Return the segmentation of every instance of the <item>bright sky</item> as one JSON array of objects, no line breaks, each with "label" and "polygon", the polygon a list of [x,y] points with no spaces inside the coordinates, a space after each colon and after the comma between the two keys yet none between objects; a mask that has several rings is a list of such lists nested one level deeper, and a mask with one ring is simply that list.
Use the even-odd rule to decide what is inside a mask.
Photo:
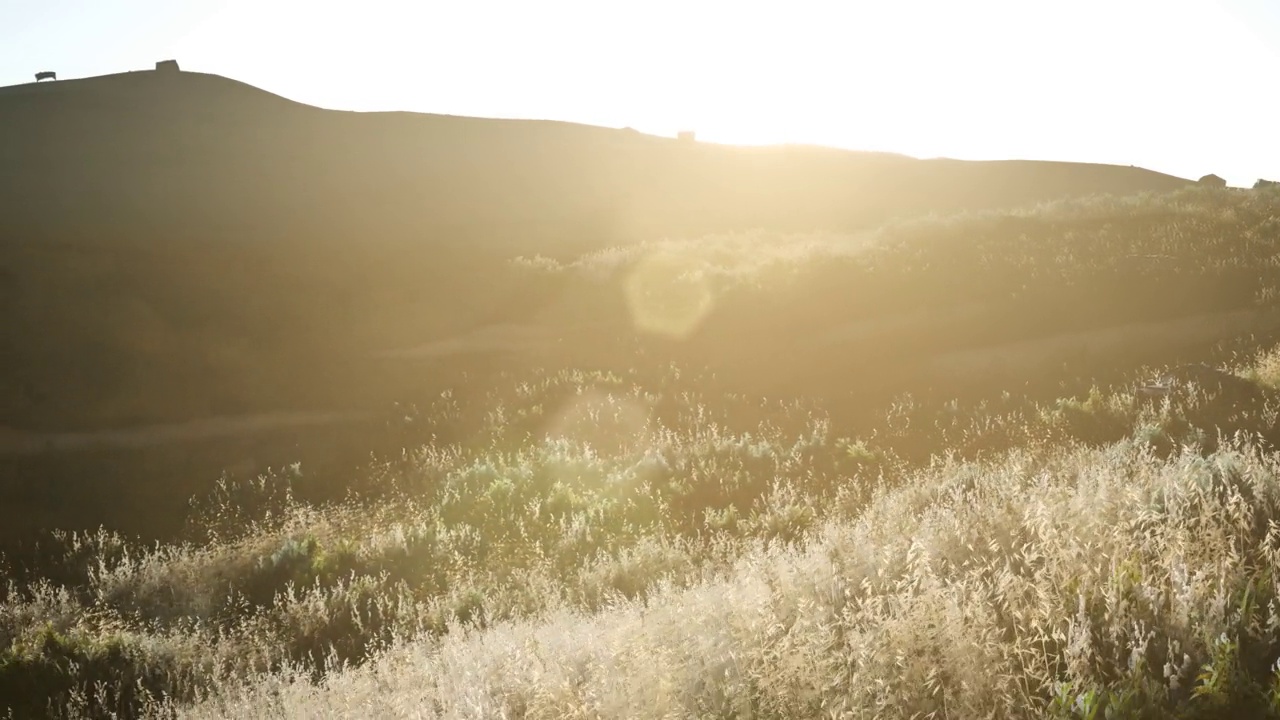
[{"label": "bright sky", "polygon": [[1251,185],[1257,177],[1280,178],[1280,0],[622,0],[361,0],[0,0],[0,85],[29,81],[37,70],[54,70],[64,79],[149,68],[159,59],[176,58],[184,69],[224,75],[303,102],[342,110],[405,110],[481,116],[561,119],[666,134],[694,128],[701,139],[737,143],[797,142],[965,159],[1027,158],[1132,164],[1193,178],[1213,171],[1236,185]]}]

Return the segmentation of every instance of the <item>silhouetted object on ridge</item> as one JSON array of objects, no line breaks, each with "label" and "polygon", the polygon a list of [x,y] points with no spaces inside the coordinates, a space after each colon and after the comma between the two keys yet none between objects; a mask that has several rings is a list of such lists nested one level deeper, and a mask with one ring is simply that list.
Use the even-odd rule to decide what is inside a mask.
[{"label": "silhouetted object on ridge", "polygon": [[1280,181],[1273,181],[1259,178],[1256,182],[1253,187],[1255,190],[1280,187]]},{"label": "silhouetted object on ridge", "polygon": [[1210,174],[1202,177],[1198,180],[1199,184],[1212,187],[1226,187],[1227,183],[1224,179],[1214,174]]},{"label": "silhouetted object on ridge", "polygon": [[35,74],[36,83],[47,79],[57,80],[56,72],[50,71],[42,71]]},{"label": "silhouetted object on ridge", "polygon": [[678,140],[691,143],[696,141],[696,136],[694,131],[679,131],[677,135]]},{"label": "silhouetted object on ridge", "polygon": [[155,66],[155,71],[160,72],[175,73],[181,71],[177,61],[171,59],[169,60],[158,61]]}]

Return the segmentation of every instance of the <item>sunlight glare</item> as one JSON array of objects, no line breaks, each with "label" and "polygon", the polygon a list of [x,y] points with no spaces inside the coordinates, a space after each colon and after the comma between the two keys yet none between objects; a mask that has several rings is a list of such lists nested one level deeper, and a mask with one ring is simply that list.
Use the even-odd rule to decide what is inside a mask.
[{"label": "sunlight glare", "polygon": [[[310,104],[350,110],[404,110],[474,116],[565,120],[669,136],[687,128],[704,141],[748,145],[797,143],[970,160],[1018,158],[1132,164],[1191,177],[1213,171],[1236,182],[1251,182],[1252,167],[1280,162],[1280,149],[1255,147],[1279,105],[1267,79],[1279,61],[1263,30],[1246,24],[1250,0],[1081,0],[1067,4],[1008,0],[942,1],[799,0],[788,5],[731,3],[726,0],[596,3],[585,0],[551,0],[533,6],[485,0],[453,4],[374,0],[357,7],[284,0],[264,6],[243,0],[221,0],[218,10],[175,43],[174,54],[187,66],[227,75]],[[1229,123],[1236,132],[1204,134],[1213,123]]]},{"label": "sunlight glare", "polygon": [[714,304],[710,286],[704,275],[703,261],[695,257],[668,250],[645,255],[634,267],[624,281],[624,292],[634,324],[641,331],[673,338],[684,338],[690,335],[707,316]]}]

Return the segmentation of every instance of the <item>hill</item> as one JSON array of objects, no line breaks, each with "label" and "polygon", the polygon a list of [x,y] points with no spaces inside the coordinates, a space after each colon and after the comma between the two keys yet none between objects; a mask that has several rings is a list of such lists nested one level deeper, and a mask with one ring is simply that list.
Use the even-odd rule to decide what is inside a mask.
[{"label": "hill", "polygon": [[[646,365],[631,373],[531,372],[436,397],[418,408],[401,450],[376,454],[337,503],[299,499],[313,477],[306,465],[219,483],[196,496],[180,534],[155,544],[107,530],[47,534],[0,565],[0,707],[29,718],[481,718],[862,717],[1148,718],[1279,717],[1280,592],[1274,572],[1280,500],[1278,352],[1257,343],[1247,364],[1190,374],[1223,381],[1180,387],[1155,402],[1123,383],[1037,403],[1013,382],[977,401],[921,401],[910,396],[862,410],[868,421],[862,428],[828,415],[829,403],[714,392],[696,369]],[[1042,383],[1072,382],[1069,374],[1050,370],[1036,377]]]},{"label": "hill", "polygon": [[743,148],[681,142],[627,131],[558,122],[484,119],[421,114],[337,112],[305,106],[213,74],[146,72],[0,89],[0,116],[7,130],[0,149],[4,161],[0,187],[18,212],[9,218],[43,228],[53,211],[95,230],[104,223],[130,233],[170,228],[205,237],[226,233],[306,235],[346,241],[484,241],[523,251],[574,253],[631,240],[763,227],[779,230],[852,230],[876,224],[896,216],[1009,207],[1075,195],[1169,190],[1188,184],[1184,180],[1136,168],[1041,162],[960,162],[800,147]]},{"label": "hill", "polygon": [[[361,128],[384,119],[314,110],[216,77],[136,75],[2,91],[0,105],[31,122],[43,102],[63,103],[65,127],[114,127],[142,156],[85,138],[4,145],[48,190],[64,170],[70,195],[42,194],[8,179],[29,204],[4,214],[0,311],[0,715],[37,718],[246,717],[1280,717],[1280,584],[1275,573],[1280,500],[1280,192],[1192,186],[1061,198],[1021,208],[996,204],[1037,188],[956,191],[994,205],[892,219],[893,206],[858,214],[838,207],[837,164],[884,179],[918,168],[1011,184],[1019,171],[1149,178],[1140,171],[921,161],[818,150],[717,148],[642,137],[644,162],[682,163],[708,214],[627,167],[608,177],[653,190],[653,237],[592,235],[589,210],[610,203],[567,191],[611,152],[580,149],[615,131],[554,124],[395,116],[385,122],[451,124],[505,145],[522,166],[477,141],[475,163],[441,145],[439,171],[393,156],[357,158],[380,138],[306,130],[331,121]],[[382,216],[335,192],[375,201],[391,166],[408,178],[458,176],[438,216],[394,195]],[[783,229],[739,227],[786,207],[734,207],[749,191],[794,204]],[[172,121],[145,130],[122,96],[155,109],[169,80]],[[513,178],[563,183],[522,205]],[[581,176],[553,177],[564,148],[578,148]],[[182,125],[206,132],[162,161]],[[900,208],[927,201],[915,185],[893,191]],[[533,217],[528,235],[495,231]],[[819,177],[812,194],[782,184]],[[145,206],[162,189],[173,205]]]},{"label": "hill", "polygon": [[906,214],[1008,208],[1045,200],[1099,193],[1127,194],[1183,188],[1188,181],[1135,168],[1043,162],[960,162],[800,147],[742,148],[676,141],[627,131],[548,121],[497,120],[405,113],[355,113],[316,109],[216,75],[146,72],[0,88],[1,252],[0,425],[19,430],[89,430],[247,412],[348,409],[371,394],[352,377],[367,377],[366,355],[491,322],[524,322],[549,298],[531,296],[500,267],[517,254],[569,259],[591,251],[654,239],[763,228],[781,232],[857,231]]},{"label": "hill", "polygon": [[[15,329],[10,365],[25,374],[0,376],[11,387],[35,389],[2,408],[13,417],[44,419],[46,426],[14,424],[0,439],[0,502],[25,510],[2,527],[10,533],[33,527],[115,527],[162,537],[182,516],[187,498],[229,468],[249,474],[301,460],[307,468],[306,498],[341,497],[371,455],[396,454],[418,406],[447,397],[469,403],[499,378],[540,369],[614,373],[652,380],[673,365],[696,378],[683,384],[712,395],[823,399],[832,421],[871,432],[878,413],[906,395],[927,402],[978,401],[1010,390],[1038,403],[1129,378],[1144,365],[1228,359],[1280,338],[1280,267],[1275,260],[1280,193],[1195,187],[1161,195],[1086,198],[1015,210],[893,222],[868,233],[733,233],[622,246],[563,261],[533,257],[492,263],[455,279],[458,297],[442,306],[422,301],[440,288],[387,287],[392,265],[379,276],[333,274],[335,285],[294,294],[304,279],[283,274],[255,287],[242,276],[263,268],[203,257],[210,281],[202,287],[173,279],[175,253],[138,254],[132,263],[114,263],[106,252],[72,262],[56,248],[45,262],[30,260],[18,307],[42,321]],[[466,432],[434,423],[432,435],[464,441]],[[72,341],[93,352],[59,352],[58,344]]]}]

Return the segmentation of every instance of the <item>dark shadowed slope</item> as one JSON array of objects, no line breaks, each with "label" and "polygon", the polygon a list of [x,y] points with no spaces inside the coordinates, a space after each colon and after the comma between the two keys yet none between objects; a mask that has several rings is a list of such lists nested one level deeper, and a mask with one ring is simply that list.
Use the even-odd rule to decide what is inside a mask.
[{"label": "dark shadowed slope", "polygon": [[1075,195],[1169,190],[1189,182],[1137,168],[1038,162],[959,162],[804,147],[743,148],[677,141],[626,131],[557,122],[482,119],[405,113],[354,113],[317,109],[212,74],[146,72],[0,89],[0,423],[21,430],[64,431],[280,410],[330,410],[360,402],[369,392],[351,379],[366,376],[357,358],[496,321],[519,322],[546,299],[525,295],[503,272],[501,261],[517,254],[561,256],[658,237],[764,227],[780,231],[863,228],[893,216],[962,209],[1000,208]]},{"label": "dark shadowed slope", "polygon": [[1188,181],[1135,168],[1060,163],[923,161],[897,156],[804,147],[744,148],[680,142],[632,132],[549,121],[495,120],[403,113],[356,113],[319,110],[211,74],[147,72],[0,89],[0,186],[11,223],[20,218],[45,229],[53,212],[59,229],[72,220],[94,229],[106,222],[132,233],[175,226],[198,236],[264,232],[374,238],[487,238],[511,247],[529,243],[546,254],[558,251],[552,241],[577,250],[643,238],[762,226],[779,229],[840,229],[867,226],[893,215],[970,208],[1004,207],[1069,195],[1169,190]]}]

